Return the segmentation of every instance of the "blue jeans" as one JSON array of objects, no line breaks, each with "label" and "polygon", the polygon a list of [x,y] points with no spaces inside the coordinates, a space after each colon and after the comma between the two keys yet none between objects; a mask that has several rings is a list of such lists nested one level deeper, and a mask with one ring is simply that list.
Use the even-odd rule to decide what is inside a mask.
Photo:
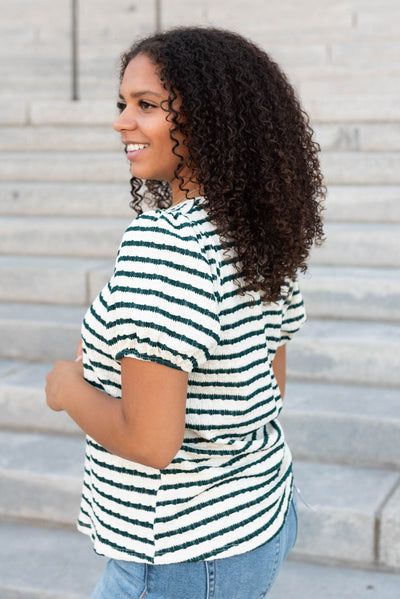
[{"label": "blue jeans", "polygon": [[297,508],[293,499],[283,528],[271,541],[256,549],[236,556],[208,561],[189,562],[161,565],[152,565],[111,559],[107,564],[105,573],[97,585],[90,599],[263,599],[270,589],[278,574],[282,564],[294,545],[297,537]]}]

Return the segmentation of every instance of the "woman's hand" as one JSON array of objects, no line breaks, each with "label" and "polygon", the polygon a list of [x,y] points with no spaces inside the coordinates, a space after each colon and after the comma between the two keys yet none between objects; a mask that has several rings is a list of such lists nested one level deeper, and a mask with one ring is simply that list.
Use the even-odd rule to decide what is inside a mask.
[{"label": "woman's hand", "polygon": [[76,351],[75,360],[77,362],[81,361],[83,357],[82,338],[79,343]]},{"label": "woman's hand", "polygon": [[61,361],[56,362],[52,370],[46,377],[47,384],[45,389],[47,405],[54,411],[61,411],[65,409],[64,401],[68,396],[69,391],[83,380],[83,367],[81,362],[61,360]]}]

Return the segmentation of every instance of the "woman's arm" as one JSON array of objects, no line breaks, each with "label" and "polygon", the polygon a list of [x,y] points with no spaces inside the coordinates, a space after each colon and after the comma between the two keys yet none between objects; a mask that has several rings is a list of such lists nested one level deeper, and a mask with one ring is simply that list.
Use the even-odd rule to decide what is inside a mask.
[{"label": "woman's arm", "polygon": [[158,469],[163,469],[172,461],[182,444],[184,435],[187,386],[188,373],[156,363],[143,361],[133,358],[123,358],[121,361],[122,399],[116,399],[97,389],[84,380],[82,364],[68,361],[58,361],[47,377],[46,395],[49,407],[55,411],[65,410],[80,427],[83,431],[112,453],[126,459]]},{"label": "woman's arm", "polygon": [[286,346],[282,345],[277,349],[272,365],[275,377],[279,387],[282,400],[285,392],[286,374]]}]

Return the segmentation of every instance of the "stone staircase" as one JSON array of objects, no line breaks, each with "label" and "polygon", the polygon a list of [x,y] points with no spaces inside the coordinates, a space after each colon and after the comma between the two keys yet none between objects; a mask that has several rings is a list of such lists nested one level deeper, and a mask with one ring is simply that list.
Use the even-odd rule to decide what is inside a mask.
[{"label": "stone staircase", "polygon": [[[288,347],[288,385],[282,422],[294,454],[297,484],[312,510],[299,501],[300,527],[297,546],[270,597],[289,597],[398,599],[400,584],[400,113],[396,31],[397,3],[385,0],[377,8],[370,0],[286,2],[284,7],[270,7],[256,0],[253,9],[266,17],[262,22],[246,12],[239,0],[228,16],[217,1],[186,2],[162,1],[164,26],[190,22],[206,22],[238,29],[272,50],[300,91],[322,148],[322,164],[329,190],[326,215],[326,245],[313,252],[310,271],[301,282],[310,321]],[[115,57],[135,34],[152,30],[155,6],[116,0],[113,22],[105,1],[92,2],[82,3],[81,102],[68,102],[68,77],[57,71],[53,79],[48,73],[68,65],[67,2],[60,2],[60,14],[52,12],[56,3],[45,0],[26,4],[28,26],[22,34],[13,6],[0,0],[11,16],[0,46],[1,54],[12,53],[1,74],[11,82],[0,94],[0,387],[0,599],[85,599],[103,567],[103,560],[93,555],[89,541],[73,531],[79,502],[83,457],[83,436],[66,415],[47,410],[44,397],[45,376],[56,359],[74,357],[84,310],[110,275],[120,238],[134,214],[129,208],[129,170],[117,135],[112,131]],[[7,46],[14,35],[20,43],[18,51]],[[21,46],[26,55],[32,47],[28,62],[21,64]],[[53,60],[48,55],[57,38],[59,42]],[[41,66],[32,74],[32,60],[38,60]],[[136,21],[133,35],[126,15]]]}]

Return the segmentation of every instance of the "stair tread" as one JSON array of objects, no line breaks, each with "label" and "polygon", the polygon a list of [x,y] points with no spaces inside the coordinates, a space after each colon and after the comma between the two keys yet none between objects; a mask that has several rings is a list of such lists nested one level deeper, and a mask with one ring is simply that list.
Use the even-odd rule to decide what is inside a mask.
[{"label": "stair tread", "polygon": [[[32,216],[46,215],[111,217],[120,216],[132,217],[136,214],[129,207],[130,196],[128,180],[124,183],[65,182],[61,183],[47,182],[14,182],[0,182],[0,195],[2,199],[0,209],[2,214],[19,215],[33,214]],[[393,222],[400,219],[400,185],[330,185],[328,191],[326,219],[332,221],[375,221],[379,220]]]},{"label": "stair tread", "polygon": [[354,386],[335,384],[312,383],[292,380],[287,383],[285,394],[284,412],[324,415],[328,417],[332,415],[345,419],[352,418],[362,421],[371,420],[386,420],[400,423],[400,397],[397,389]]},{"label": "stair tread", "polygon": [[9,303],[0,303],[0,321],[2,320],[19,322],[24,321],[45,322],[66,325],[75,325],[81,323],[85,310],[81,307],[60,305],[44,305]]},{"label": "stair tread", "polygon": [[317,599],[366,599],[397,599],[400,585],[400,574],[385,573],[322,565],[305,563],[289,559],[283,566],[276,582],[269,593],[270,599],[299,599],[299,588],[303,597],[313,597]]},{"label": "stair tread", "polygon": [[328,343],[332,340],[338,341],[342,340],[347,343],[362,343],[369,342],[380,345],[385,345],[389,344],[397,345],[400,341],[400,324],[396,323],[363,322],[351,321],[343,321],[331,319],[321,320],[315,319],[309,321],[299,332],[294,341],[300,337],[310,339],[318,338],[321,343]]},{"label": "stair tread", "polygon": [[[370,563],[374,560],[375,542],[375,516],[400,482],[400,472],[394,470],[294,461],[295,480],[313,511],[299,503],[300,523],[298,542],[294,554],[298,556],[321,556],[331,559],[351,559],[361,563]],[[25,518],[45,520],[72,526],[76,518],[80,498],[82,469],[84,456],[83,439],[7,431],[0,431],[0,480],[5,490],[0,501],[0,511],[3,518]],[[398,514],[392,510],[389,515],[397,524]],[[346,527],[346,536],[340,537],[342,528]],[[383,549],[386,544],[384,536],[380,539]],[[35,500],[40,489],[40,501]],[[385,521],[385,507],[381,517]],[[4,455],[6,449],[10,455]]]},{"label": "stair tread", "polygon": [[40,527],[30,524],[3,523],[0,526],[0,533],[2,540],[0,547],[0,596],[4,599],[87,599],[104,570],[106,559],[95,554],[88,539],[78,532]]},{"label": "stair tread", "polygon": [[[88,539],[78,532],[50,529],[27,524],[12,524],[0,523],[0,529],[3,542],[0,547],[0,589],[2,599],[86,599],[104,571],[106,559],[94,553]],[[400,583],[400,574],[367,571],[353,568],[306,563],[290,559],[284,564],[275,584],[270,592],[271,599],[285,598],[290,599],[298,599],[300,587],[304,596],[317,597],[321,599],[352,599],[356,597],[360,599],[398,599],[398,591]]]},{"label": "stair tread", "polygon": [[[370,468],[351,465],[318,463],[295,460],[294,464],[295,476],[302,493],[312,507],[324,510],[333,507],[373,515],[378,508],[400,480],[400,471],[381,468]],[[83,473],[84,451],[84,438],[26,432],[0,430],[0,476],[7,472],[12,472],[22,478],[27,474],[45,477],[51,484],[59,479],[75,481],[80,479]],[[333,493],[340,483],[342,489],[342,493]],[[299,504],[299,510],[307,510],[306,506]],[[29,475],[25,483],[29,485]]]}]

